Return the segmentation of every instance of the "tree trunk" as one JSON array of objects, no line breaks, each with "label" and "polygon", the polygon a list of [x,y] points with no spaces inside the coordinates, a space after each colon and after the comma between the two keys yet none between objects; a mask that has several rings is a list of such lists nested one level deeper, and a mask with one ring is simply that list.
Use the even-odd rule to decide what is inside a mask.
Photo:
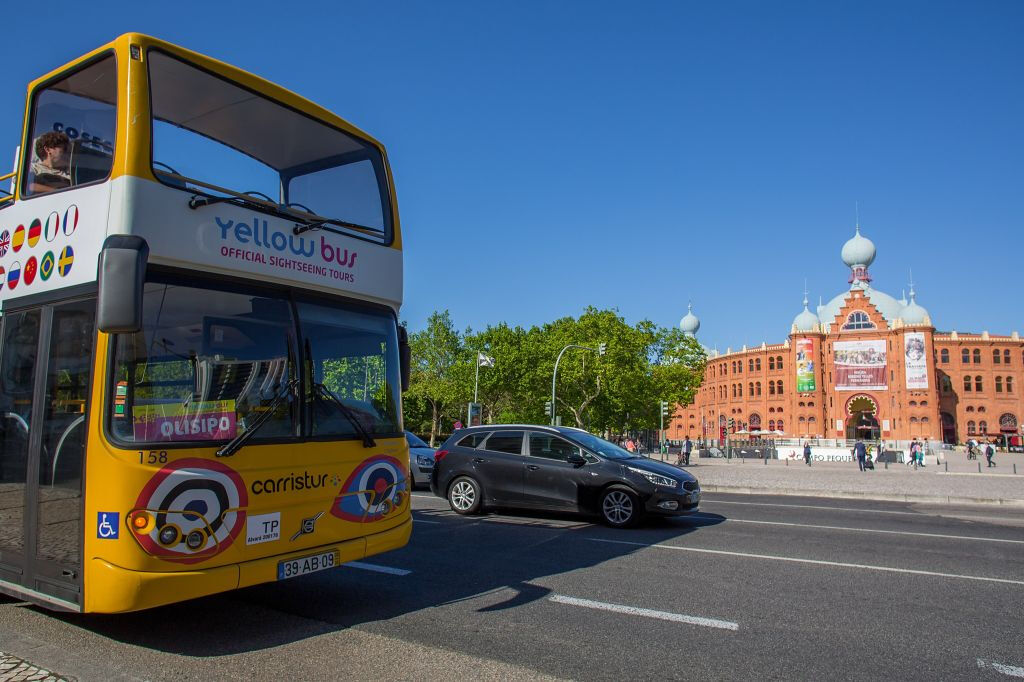
[{"label": "tree trunk", "polygon": [[435,443],[439,428],[440,417],[439,410],[439,404],[435,401],[431,401],[432,414],[430,440],[429,446],[432,448],[436,447]]}]

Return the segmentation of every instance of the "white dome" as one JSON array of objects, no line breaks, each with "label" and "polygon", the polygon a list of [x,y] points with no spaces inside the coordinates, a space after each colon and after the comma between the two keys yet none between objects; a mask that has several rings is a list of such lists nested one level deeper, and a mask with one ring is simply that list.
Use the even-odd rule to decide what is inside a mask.
[{"label": "white dome", "polygon": [[688,312],[680,321],[680,328],[684,334],[691,336],[695,336],[700,327],[700,321],[692,312],[692,304],[688,304]]},{"label": "white dome", "polygon": [[859,265],[867,267],[873,262],[876,254],[876,248],[872,241],[860,235],[858,226],[854,237],[847,241],[842,248],[841,257],[844,263],[849,267],[853,267]]},{"label": "white dome", "polygon": [[799,332],[811,332],[818,331],[820,323],[818,316],[808,310],[808,300],[805,292],[803,303],[804,307],[803,311],[796,316],[793,321],[793,328]]},{"label": "white dome", "polygon": [[910,295],[911,301],[900,312],[900,317],[906,325],[930,324],[930,317],[926,309],[916,303],[915,291],[911,289]]}]

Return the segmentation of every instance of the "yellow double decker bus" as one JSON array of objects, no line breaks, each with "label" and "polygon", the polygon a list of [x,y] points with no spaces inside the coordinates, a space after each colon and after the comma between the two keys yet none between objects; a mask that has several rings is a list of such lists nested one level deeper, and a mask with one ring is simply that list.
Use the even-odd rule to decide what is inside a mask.
[{"label": "yellow double decker bus", "polygon": [[406,545],[411,531],[407,447],[402,428],[401,394],[408,381],[409,343],[397,318],[402,296],[402,248],[392,178],[382,144],[335,115],[283,88],[231,66],[145,35],[127,34],[29,84],[21,142],[14,171],[0,183],[0,438],[0,591],[55,609],[88,612],[132,611],[321,570]]}]

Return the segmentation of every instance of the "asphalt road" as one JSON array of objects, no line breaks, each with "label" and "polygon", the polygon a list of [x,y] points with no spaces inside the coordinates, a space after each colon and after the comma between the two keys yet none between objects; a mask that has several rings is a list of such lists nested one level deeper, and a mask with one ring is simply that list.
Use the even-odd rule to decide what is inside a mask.
[{"label": "asphalt road", "polygon": [[0,604],[0,649],[59,673],[85,679],[326,679],[367,676],[401,679],[471,678],[476,679],[693,679],[1009,679],[1024,675],[1024,510],[938,507],[830,499],[707,494],[699,515],[686,519],[656,520],[634,530],[611,530],[580,517],[499,512],[469,519],[453,515],[444,502],[424,492],[414,496],[415,536],[407,548],[349,567],[141,613],[118,616],[58,616],[12,600]]}]

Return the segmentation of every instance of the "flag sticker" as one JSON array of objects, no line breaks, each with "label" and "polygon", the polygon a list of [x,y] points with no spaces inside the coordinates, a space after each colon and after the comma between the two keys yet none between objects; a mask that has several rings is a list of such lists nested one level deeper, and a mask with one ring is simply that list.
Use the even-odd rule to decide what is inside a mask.
[{"label": "flag sticker", "polygon": [[71,236],[77,227],[79,215],[78,208],[76,205],[72,205],[65,211],[63,228],[65,236]]},{"label": "flag sticker", "polygon": [[12,290],[15,289],[20,279],[20,271],[21,267],[19,262],[16,261],[11,264],[7,274],[7,280],[8,288]]},{"label": "flag sticker", "polygon": [[49,279],[53,272],[55,264],[55,259],[52,251],[47,251],[40,261],[39,268],[40,276],[43,281],[47,281]]},{"label": "flag sticker", "polygon": [[9,230],[4,229],[0,234],[0,257],[3,257],[7,252],[10,246],[10,234]]},{"label": "flag sticker", "polygon": [[44,237],[47,242],[52,242],[56,237],[60,229],[60,218],[58,212],[52,212],[48,217],[44,226]]},{"label": "flag sticker", "polygon": [[26,286],[31,285],[35,278],[38,268],[36,259],[33,255],[27,261],[24,268],[23,279]]},{"label": "flag sticker", "polygon": [[19,252],[24,244],[25,238],[25,229],[23,225],[19,225],[15,230],[12,240],[12,247],[14,252]]},{"label": "flag sticker", "polygon": [[62,277],[66,277],[70,271],[74,260],[74,254],[71,245],[63,247],[57,265],[58,272]]},{"label": "flag sticker", "polygon": [[37,218],[31,222],[28,232],[28,244],[30,248],[34,248],[39,241],[42,234],[42,222]]}]

